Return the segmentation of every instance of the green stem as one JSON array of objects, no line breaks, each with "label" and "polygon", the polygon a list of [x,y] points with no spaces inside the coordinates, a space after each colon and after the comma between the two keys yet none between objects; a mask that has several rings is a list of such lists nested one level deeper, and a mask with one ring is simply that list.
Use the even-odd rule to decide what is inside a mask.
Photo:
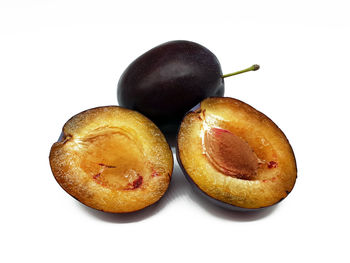
[{"label": "green stem", "polygon": [[224,78],[229,77],[235,75],[236,75],[247,72],[251,71],[255,71],[259,69],[260,67],[259,65],[255,64],[248,68],[243,70],[232,73],[226,74],[221,77]]}]

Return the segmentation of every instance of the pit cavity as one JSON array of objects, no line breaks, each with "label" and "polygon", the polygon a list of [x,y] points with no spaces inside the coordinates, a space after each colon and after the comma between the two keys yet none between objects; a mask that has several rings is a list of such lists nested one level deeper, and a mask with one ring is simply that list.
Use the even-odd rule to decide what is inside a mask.
[{"label": "pit cavity", "polygon": [[143,181],[143,177],[146,172],[147,167],[145,157],[143,153],[141,145],[137,141],[124,131],[117,128],[112,129],[101,130],[91,133],[80,141],[81,162],[80,166],[89,177],[93,179],[97,183],[113,190],[133,190],[142,187]]}]

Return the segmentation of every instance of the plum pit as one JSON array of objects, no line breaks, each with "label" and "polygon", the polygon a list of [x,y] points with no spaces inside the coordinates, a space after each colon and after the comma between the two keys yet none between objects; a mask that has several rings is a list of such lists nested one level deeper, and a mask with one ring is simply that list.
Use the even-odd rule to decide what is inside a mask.
[{"label": "plum pit", "polygon": [[258,167],[258,159],[248,143],[236,135],[227,130],[218,128],[211,128],[204,132],[204,141],[203,146],[206,157],[215,168],[220,172],[228,176],[235,177],[241,179],[252,179],[256,175]]}]

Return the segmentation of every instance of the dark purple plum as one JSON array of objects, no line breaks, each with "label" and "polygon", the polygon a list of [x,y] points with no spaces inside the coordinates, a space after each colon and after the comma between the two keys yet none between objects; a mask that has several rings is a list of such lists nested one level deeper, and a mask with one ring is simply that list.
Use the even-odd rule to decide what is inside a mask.
[{"label": "dark purple plum", "polygon": [[223,75],[219,61],[213,53],[202,45],[188,41],[178,40],[168,42],[158,46],[150,50],[139,57],[129,65],[120,78],[118,85],[117,94],[119,105],[131,109],[141,112],[160,126],[173,125],[177,127],[186,112],[205,98],[212,96],[220,97],[224,95],[224,77],[226,77],[252,70],[258,70],[257,64],[246,70],[227,75]]}]

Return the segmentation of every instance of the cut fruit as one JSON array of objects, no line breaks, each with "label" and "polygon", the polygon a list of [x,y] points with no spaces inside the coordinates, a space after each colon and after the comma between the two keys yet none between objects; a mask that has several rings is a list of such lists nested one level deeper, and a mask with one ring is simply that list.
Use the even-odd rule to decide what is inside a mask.
[{"label": "cut fruit", "polygon": [[158,201],[165,193],[170,182],[173,166],[172,152],[163,135],[154,123],[139,113],[134,111],[115,106],[107,106],[88,110],[74,116],[64,125],[62,134],[59,141],[53,144],[49,158],[52,171],[57,181],[65,191],[87,206],[106,212],[119,213],[133,212],[146,207]]},{"label": "cut fruit", "polygon": [[199,106],[186,114],[182,122],[178,135],[177,155],[178,161],[186,177],[195,187],[202,194],[219,205],[238,210],[251,210],[271,206],[285,198],[293,189],[297,175],[296,161],[291,147],[283,132],[266,116],[245,103],[232,98],[217,98],[204,99]]}]

